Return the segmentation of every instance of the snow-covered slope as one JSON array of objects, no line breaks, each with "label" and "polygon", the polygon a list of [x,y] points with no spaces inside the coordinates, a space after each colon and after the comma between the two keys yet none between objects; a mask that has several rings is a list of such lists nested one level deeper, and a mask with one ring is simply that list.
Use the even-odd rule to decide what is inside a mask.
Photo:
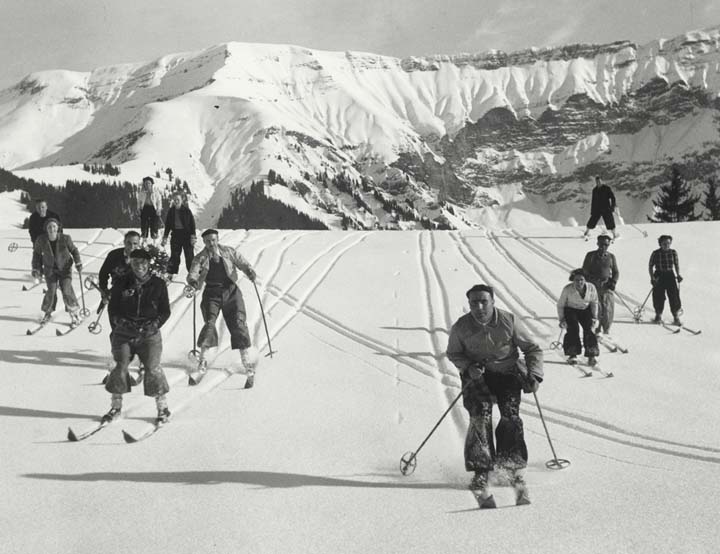
[{"label": "snow-covered slope", "polygon": [[[377,194],[415,208],[428,218],[452,216],[437,209],[445,201],[458,210],[459,227],[475,221],[464,209],[492,206],[508,182],[523,187],[534,213],[552,221],[552,205],[561,201],[565,217],[579,217],[585,207],[583,188],[593,173],[601,172],[620,189],[620,205],[631,220],[644,220],[652,193],[671,161],[687,164],[690,178],[704,178],[716,170],[700,162],[718,150],[717,97],[720,90],[720,29],[714,28],[640,46],[627,41],[603,45],[578,45],[521,51],[400,59],[366,53],[317,51],[296,46],[226,43],[196,52],[169,55],[149,63],[106,67],[87,73],[48,71],[31,74],[16,86],[0,92],[0,165],[26,177],[63,183],[72,164],[109,162],[122,167],[122,179],[138,181],[145,175],[171,168],[175,176],[191,184],[203,224],[214,224],[233,189],[265,176],[271,169],[302,189],[294,192],[301,205],[320,206],[330,213],[318,175],[344,173],[352,179],[371,178]],[[559,180],[564,194],[552,190]],[[510,206],[502,204],[493,209],[501,212]]]},{"label": "snow-covered slope", "polygon": [[[619,296],[634,310],[649,292],[646,263],[660,233],[671,233],[680,256],[685,323],[703,334],[673,333],[653,324],[634,324],[629,310],[618,300],[613,335],[630,349],[628,354],[601,352],[600,363],[616,376],[583,378],[548,347],[557,337],[555,299],[589,247],[571,228],[549,227],[463,232],[331,232],[221,231],[221,242],[238,247],[257,269],[259,290],[275,355],[262,358],[254,389],[244,390],[244,377],[220,368],[238,369],[239,360],[221,323],[221,347],[204,382],[196,388],[187,387],[184,369],[193,334],[191,301],[182,296],[182,285],[170,284],[172,315],[163,330],[163,365],[170,381],[171,423],[145,442],[124,445],[121,428],[138,434],[154,417],[154,402],[136,389],[125,398],[125,418],[83,443],[65,443],[66,427],[84,431],[109,406],[109,396],[100,384],[109,358],[108,334],[90,335],[85,325],[62,339],[53,332],[68,320],[60,300],[55,322],[34,337],[26,336],[41,303],[40,291],[19,292],[29,278],[30,251],[25,231],[0,230],[0,248],[15,240],[21,248],[5,255],[0,272],[0,333],[5,339],[1,354],[0,420],[3,551],[20,554],[42,552],[157,552],[179,554],[203,552],[499,552],[532,553],[659,552],[716,553],[720,411],[714,400],[720,393],[717,313],[720,291],[712,278],[720,272],[716,249],[720,236],[717,222],[640,226],[651,234],[647,239],[633,226],[621,226],[622,238],[611,246],[620,266]],[[449,326],[466,310],[465,290],[479,281],[495,285],[498,305],[511,310],[545,349],[545,380],[537,394],[557,456],[572,461],[568,469],[552,472],[544,464],[553,457],[532,396],[523,395],[522,411],[530,456],[528,476],[532,506],[480,512],[466,486],[462,452],[467,418],[458,404],[420,452],[415,474],[405,477],[398,472],[401,454],[416,449],[459,391],[457,373],[444,356]],[[113,229],[68,230],[80,248],[87,274],[96,273],[106,252],[120,244],[122,233]],[[263,355],[269,349],[255,292],[248,280],[241,280],[252,336]],[[500,506],[513,505],[510,489],[494,488]],[[99,301],[96,292],[86,292],[85,300],[93,310]]]}]

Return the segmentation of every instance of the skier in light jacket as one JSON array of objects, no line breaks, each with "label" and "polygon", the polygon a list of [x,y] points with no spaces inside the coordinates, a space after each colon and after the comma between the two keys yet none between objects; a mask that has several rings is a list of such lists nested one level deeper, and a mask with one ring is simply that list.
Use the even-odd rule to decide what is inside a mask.
[{"label": "skier in light jacket", "polygon": [[[576,357],[581,353],[584,343],[585,353],[589,365],[595,365],[599,352],[597,338],[594,331],[598,323],[598,297],[597,292],[593,284],[586,281],[586,275],[581,267],[572,271],[570,275],[570,283],[564,287],[557,303],[557,310],[560,327],[567,329],[563,341],[564,352],[571,363],[576,363]],[[581,344],[579,329],[581,325],[583,332],[583,338]]]},{"label": "skier in light jacket", "polygon": [[144,241],[150,236],[154,239],[158,238],[159,221],[162,205],[162,199],[160,193],[154,186],[154,181],[150,176],[143,178],[142,187],[137,196],[138,206],[138,210],[140,214],[141,228],[141,236]]},{"label": "skier in light jacket", "polygon": [[[476,494],[483,508],[495,508],[495,502],[488,489],[488,474],[493,468],[507,473],[516,493],[516,504],[529,504],[529,497],[524,477],[528,456],[519,410],[521,391],[536,392],[543,377],[543,357],[541,348],[518,331],[513,314],[495,307],[493,287],[479,283],[466,292],[471,312],[459,318],[451,329],[447,349],[448,359],[459,369],[463,390],[463,403],[470,417],[465,444],[465,470],[474,472],[470,487]],[[493,443],[492,407],[495,399],[501,416],[496,430],[497,452]],[[524,365],[520,360],[519,350],[524,354]]]}]

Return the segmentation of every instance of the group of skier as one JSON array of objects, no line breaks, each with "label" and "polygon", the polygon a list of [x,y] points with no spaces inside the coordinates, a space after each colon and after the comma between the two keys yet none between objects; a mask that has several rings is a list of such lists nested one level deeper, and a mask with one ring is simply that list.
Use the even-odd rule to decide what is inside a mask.
[{"label": "group of skier", "polygon": [[[237,285],[237,268],[254,282],[256,274],[249,262],[237,251],[219,243],[219,233],[211,228],[201,233],[205,248],[195,257],[193,247],[196,242],[194,218],[179,192],[173,195],[173,204],[166,217],[163,247],[170,234],[172,254],[164,275],[151,270],[152,257],[148,238],[157,239],[157,231],[153,226],[157,216],[152,179],[145,177],[139,203],[141,234],[133,229],[124,234],[122,247],[109,251],[102,265],[95,284],[101,295],[98,315],[106,306],[110,325],[110,342],[114,366],[103,382],[111,397],[111,408],[100,420],[104,425],[121,414],[123,397],[136,383],[143,382],[145,396],[155,398],[157,409],[156,425],[165,423],[170,415],[166,396],[169,386],[161,364],[163,344],[160,330],[171,314],[167,285],[178,271],[180,252],[184,252],[188,271],[186,292],[192,295],[204,287],[201,303],[201,312],[205,323],[196,343],[201,350],[197,368],[193,368],[200,378],[207,372],[207,350],[218,346],[218,335],[215,327],[218,315],[222,312],[231,336],[231,349],[240,351],[240,359],[248,375],[247,387],[252,386],[256,361],[246,320],[246,312],[241,291]],[[72,264],[81,273],[82,265],[80,254],[71,237],[62,232],[58,216],[48,211],[46,201],[39,201],[31,220],[30,232],[33,243],[33,276],[38,278],[43,273],[47,287],[42,303],[43,317],[40,324],[48,323],[55,307],[59,286],[74,327],[80,323],[79,307],[72,285]],[[135,379],[130,374],[129,365],[136,356],[140,361],[140,371]]]}]

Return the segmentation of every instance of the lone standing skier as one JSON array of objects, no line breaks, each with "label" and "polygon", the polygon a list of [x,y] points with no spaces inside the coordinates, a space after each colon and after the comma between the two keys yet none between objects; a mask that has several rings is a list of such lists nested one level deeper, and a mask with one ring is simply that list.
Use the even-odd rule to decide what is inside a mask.
[{"label": "lone standing skier", "polygon": [[617,238],[620,234],[616,232],[616,226],[613,214],[616,208],[616,200],[612,189],[607,185],[603,183],[600,176],[595,176],[595,185],[592,191],[591,206],[591,214],[589,219],[583,236],[588,238],[590,230],[594,229],[601,216],[607,230],[613,233],[613,238]]},{"label": "lone standing skier", "polygon": [[654,323],[661,323],[665,300],[666,294],[673,317],[673,324],[680,326],[682,322],[679,317],[682,307],[678,285],[683,279],[680,274],[678,252],[671,248],[673,238],[669,235],[661,235],[658,239],[659,248],[653,251],[650,258],[648,267],[652,286],[653,305],[656,313]]},{"label": "lone standing skier", "polygon": [[137,196],[138,204],[138,209],[140,213],[141,231],[142,240],[146,241],[150,235],[153,240],[158,237],[158,220],[162,205],[162,199],[160,193],[154,186],[154,180],[148,176],[143,178],[142,187]]},{"label": "lone standing skier", "polygon": [[40,323],[46,323],[50,320],[57,303],[57,292],[58,286],[62,294],[65,307],[71,318],[71,326],[76,327],[80,322],[79,312],[80,308],[72,284],[72,266],[74,262],[78,271],[82,271],[82,263],[79,251],[74,244],[70,235],[63,234],[59,221],[53,218],[48,218],[45,224],[45,233],[40,235],[35,242],[32,263],[32,276],[37,279],[43,274],[47,287],[42,303],[41,308],[44,313]]},{"label": "lone standing skier", "polygon": [[255,355],[250,352],[251,340],[246,321],[246,310],[242,294],[237,284],[237,269],[241,270],[251,281],[255,281],[256,273],[247,260],[235,249],[220,244],[218,232],[213,229],[208,229],[201,234],[206,247],[195,256],[189,271],[187,279],[188,286],[197,291],[205,284],[201,302],[201,312],[205,323],[197,339],[197,345],[201,350],[197,370],[191,380],[197,382],[203,377],[207,370],[206,350],[218,346],[218,336],[216,328],[216,320],[221,311],[231,337],[231,348],[240,351],[241,360],[247,372],[246,388],[250,387],[254,384]]},{"label": "lone standing skier", "polygon": [[196,242],[196,230],[194,217],[190,209],[183,201],[183,196],[180,192],[173,193],[173,204],[168,211],[165,222],[164,235],[161,244],[165,246],[168,236],[171,236],[170,246],[171,250],[170,258],[167,269],[170,279],[178,273],[180,261],[181,252],[184,253],[186,266],[189,271],[194,255],[194,246]]},{"label": "lone standing skier", "polygon": [[[493,287],[479,283],[466,292],[471,312],[459,318],[451,328],[447,350],[448,359],[459,369],[463,390],[463,403],[469,414],[470,420],[465,443],[465,469],[474,473],[470,486],[478,498],[482,509],[497,507],[488,487],[488,474],[493,468],[507,472],[515,491],[517,504],[528,504],[530,500],[524,476],[528,455],[519,411],[521,391],[536,392],[543,377],[543,355],[539,346],[523,336],[518,330],[512,314],[495,307]],[[501,417],[496,429],[497,451],[493,442],[492,407],[495,398]],[[519,350],[524,353],[525,367],[519,361]]]},{"label": "lone standing skier", "polygon": [[150,274],[150,255],[145,249],[137,249],[130,253],[130,264],[132,271],[113,284],[108,310],[113,326],[111,337],[112,352],[115,365],[109,376],[105,385],[106,390],[111,393],[111,408],[102,418],[102,422],[110,422],[121,414],[123,394],[131,391],[131,384],[128,368],[133,356],[137,355],[146,370],[144,381],[144,395],[155,398],[157,410],[156,424],[160,425],[166,422],[170,416],[166,398],[169,387],[166,377],[160,365],[162,350],[162,338],[160,329],[170,316],[170,308],[166,283],[160,277]]},{"label": "lone standing skier", "polygon": [[586,254],[582,267],[588,281],[594,285],[598,294],[599,312],[599,323],[598,332],[609,333],[614,317],[614,293],[619,277],[619,272],[615,255],[609,252],[611,238],[607,235],[603,234],[597,237],[597,249]]},{"label": "lone standing skier", "polygon": [[[563,350],[570,363],[576,363],[576,358],[582,351],[584,343],[585,355],[588,359],[588,364],[592,366],[596,365],[599,352],[597,338],[594,332],[598,322],[598,296],[594,285],[586,281],[586,277],[582,267],[572,271],[569,278],[571,282],[564,287],[557,303],[557,310],[560,328],[567,328],[563,341]],[[581,344],[579,328],[583,329],[583,338]]]}]

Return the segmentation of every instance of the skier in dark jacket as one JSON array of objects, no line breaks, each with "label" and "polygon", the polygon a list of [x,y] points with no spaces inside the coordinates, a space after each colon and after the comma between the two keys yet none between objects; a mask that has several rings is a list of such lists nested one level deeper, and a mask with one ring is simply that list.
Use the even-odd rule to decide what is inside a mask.
[{"label": "skier in dark jacket", "polygon": [[39,236],[35,243],[32,261],[33,277],[38,278],[43,274],[47,287],[43,300],[41,308],[44,313],[41,323],[45,323],[49,321],[56,306],[58,286],[62,294],[66,311],[70,314],[72,326],[77,326],[80,322],[80,308],[72,284],[72,265],[75,264],[77,270],[82,271],[82,263],[79,252],[69,235],[63,234],[59,221],[53,218],[48,218],[45,224],[45,232]]},{"label": "skier in dark jacket", "polygon": [[651,278],[653,303],[656,314],[654,319],[654,323],[661,323],[666,293],[675,325],[682,325],[680,318],[682,307],[678,284],[683,280],[679,268],[679,259],[676,250],[671,248],[672,240],[671,235],[661,235],[658,240],[660,247],[652,252],[649,262],[648,270]]},{"label": "skier in dark jacket", "polygon": [[598,332],[609,333],[614,317],[614,293],[619,276],[619,272],[615,256],[608,251],[612,238],[604,234],[597,237],[597,249],[586,254],[582,267],[587,280],[595,286],[598,295],[599,321]]},{"label": "skier in dark jacket", "polygon": [[[493,287],[483,284],[474,286],[466,292],[471,312],[458,319],[451,329],[447,349],[448,358],[459,369],[463,390],[463,403],[469,414],[470,420],[465,443],[465,470],[475,472],[470,486],[478,498],[483,508],[495,508],[495,502],[488,490],[488,474],[493,468],[507,472],[516,493],[516,504],[529,504],[529,497],[524,477],[528,456],[519,410],[521,391],[536,392],[543,377],[543,355],[539,346],[523,336],[518,330],[512,314],[495,307]],[[492,407],[496,398],[501,417],[496,430],[497,452],[493,443],[492,426]],[[525,367],[519,360],[519,350],[524,353]]]},{"label": "skier in dark jacket", "polygon": [[164,234],[161,245],[166,246],[167,239],[171,234],[170,248],[171,246],[171,254],[167,269],[168,273],[171,277],[178,273],[181,252],[184,252],[186,267],[189,271],[194,255],[194,246],[196,242],[196,234],[195,221],[192,213],[188,206],[183,203],[183,196],[180,192],[173,193],[173,205],[168,211],[165,222]]},{"label": "skier in dark jacket", "polygon": [[591,214],[589,219],[583,237],[589,236],[590,230],[594,229],[601,216],[607,230],[612,232],[614,239],[620,235],[616,230],[616,226],[613,214],[616,208],[616,200],[613,191],[608,185],[604,184],[599,176],[595,176],[595,185],[592,191],[591,208]]},{"label": "skier in dark jacket", "polygon": [[43,199],[37,199],[35,202],[35,210],[29,218],[28,225],[29,232],[32,244],[34,245],[38,237],[45,232],[45,224],[47,220],[51,218],[60,223],[60,217],[54,212],[48,209],[47,201]]},{"label": "skier in dark jacket", "polygon": [[108,310],[114,327],[111,336],[112,354],[116,364],[105,384],[106,390],[111,393],[111,410],[101,418],[106,422],[113,420],[120,414],[122,407],[122,395],[131,391],[131,384],[128,368],[132,358],[136,353],[146,370],[144,381],[144,394],[155,398],[158,412],[156,423],[161,424],[166,422],[170,415],[167,405],[166,395],[169,389],[166,377],[160,365],[162,350],[162,338],[160,329],[170,316],[170,309],[167,288],[164,280],[150,273],[150,255],[146,250],[136,249],[130,255],[131,273],[122,277],[113,284]]}]

